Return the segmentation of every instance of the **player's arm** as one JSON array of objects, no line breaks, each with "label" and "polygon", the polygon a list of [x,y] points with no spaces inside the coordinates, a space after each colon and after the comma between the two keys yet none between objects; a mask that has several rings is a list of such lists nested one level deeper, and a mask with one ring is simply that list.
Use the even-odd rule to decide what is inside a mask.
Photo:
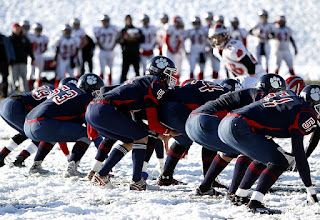
[{"label": "player's arm", "polygon": [[320,129],[318,126],[313,133],[310,139],[309,145],[308,146],[306,150],[306,157],[308,158],[310,156],[317,146],[320,139]]},{"label": "player's arm", "polygon": [[317,196],[315,191],[312,185],[312,183],[310,175],[310,170],[306,155],[304,151],[303,144],[303,135],[300,131],[296,129],[292,129],[291,134],[292,146],[292,150],[295,158],[296,164],[296,166],[299,172],[299,174],[303,182],[307,189],[308,199],[308,201],[314,202],[318,202]]},{"label": "player's arm", "polygon": [[291,42],[293,46],[295,51],[295,55],[299,54],[298,53],[298,51],[296,45],[296,44],[292,36],[290,36],[290,42]]}]

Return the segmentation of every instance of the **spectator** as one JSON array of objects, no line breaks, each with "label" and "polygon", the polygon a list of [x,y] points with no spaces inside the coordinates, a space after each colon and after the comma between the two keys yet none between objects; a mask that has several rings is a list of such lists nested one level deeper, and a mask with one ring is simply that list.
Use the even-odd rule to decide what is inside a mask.
[{"label": "spectator", "polygon": [[139,50],[140,44],[144,42],[144,37],[141,31],[133,26],[132,21],[132,19],[130,15],[126,15],[125,20],[125,26],[118,35],[117,42],[121,44],[122,50],[123,59],[122,68],[122,73],[120,83],[124,82],[126,79],[129,68],[131,64],[133,65],[136,75],[136,76],[140,76],[139,71],[140,54]]},{"label": "spectator", "polygon": [[12,93],[18,90],[17,82],[19,79],[19,77],[22,81],[23,85],[23,92],[28,92],[29,90],[27,81],[26,77],[27,73],[27,60],[28,56],[30,56],[32,60],[32,65],[34,61],[34,58],[31,44],[27,37],[23,34],[21,30],[21,26],[17,23],[14,23],[12,33],[10,37],[10,40],[13,46],[15,55],[15,59],[11,64],[9,69],[10,91]]},{"label": "spectator", "polygon": [[6,98],[8,94],[8,74],[9,76],[8,70],[8,66],[15,58],[14,50],[12,45],[10,39],[4,35],[0,34],[0,72],[2,76],[1,89],[1,97]]}]

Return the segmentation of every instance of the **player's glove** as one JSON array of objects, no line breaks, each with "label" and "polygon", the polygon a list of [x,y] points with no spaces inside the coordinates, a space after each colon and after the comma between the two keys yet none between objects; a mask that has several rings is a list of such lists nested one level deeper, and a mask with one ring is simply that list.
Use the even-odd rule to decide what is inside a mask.
[{"label": "player's glove", "polygon": [[314,188],[312,187],[314,186],[309,186],[311,187],[306,187],[307,191],[307,204],[309,205],[314,204],[319,202]]}]

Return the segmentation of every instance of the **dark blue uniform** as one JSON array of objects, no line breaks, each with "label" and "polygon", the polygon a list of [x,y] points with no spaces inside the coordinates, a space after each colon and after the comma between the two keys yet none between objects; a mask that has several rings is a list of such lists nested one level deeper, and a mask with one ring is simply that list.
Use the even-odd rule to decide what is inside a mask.
[{"label": "dark blue uniform", "polygon": [[286,169],[288,165],[288,161],[279,146],[271,139],[267,139],[266,136],[281,138],[292,138],[292,151],[294,154],[299,172],[302,179],[306,186],[311,186],[310,172],[303,146],[303,136],[312,132],[316,126],[317,116],[315,112],[309,104],[304,101],[290,90],[278,93],[271,93],[260,101],[254,103],[234,111],[222,120],[219,126],[219,136],[223,141],[236,150],[262,163],[267,164],[269,163]]},{"label": "dark blue uniform", "polygon": [[175,137],[178,144],[188,149],[191,145],[193,141],[189,139],[186,133],[185,129],[185,125],[189,115],[191,111],[199,107],[207,102],[211,100],[215,100],[223,94],[227,93],[229,90],[218,85],[216,85],[210,82],[199,80],[194,80],[181,87],[178,87],[172,90],[169,90],[160,105],[159,115],[160,121],[173,130],[175,130],[182,134],[182,135]]},{"label": "dark blue uniform", "polygon": [[223,118],[231,111],[242,107],[262,98],[266,93],[260,90],[253,88],[248,89],[232,92],[221,96],[217,99],[206,103],[192,112],[189,117],[186,124],[186,131],[189,137],[195,142],[212,150],[224,152],[226,156],[233,157],[237,156],[239,153],[222,142],[218,136],[218,127],[221,120]]},{"label": "dark blue uniform", "polygon": [[68,84],[54,90],[47,99],[47,100],[42,103],[29,112],[26,118],[26,122],[24,126],[24,130],[27,136],[32,139],[47,142],[73,142],[82,137],[87,137],[86,128],[82,126],[87,105],[94,97],[90,94],[83,91],[72,84]]},{"label": "dark blue uniform", "polygon": [[136,141],[149,135],[149,130],[142,126],[131,118],[131,113],[142,110],[145,111],[148,122],[149,129],[161,134],[169,132],[169,129],[160,124],[157,114],[158,101],[162,98],[166,91],[166,87],[160,79],[157,76],[149,75],[148,76],[138,77],[132,79],[93,100],[88,107],[86,114],[86,121],[103,136],[115,140],[120,140],[126,143],[132,143],[135,139]]},{"label": "dark blue uniform", "polygon": [[9,125],[18,131],[21,135],[25,135],[23,128],[25,120],[26,115],[35,107],[44,101],[53,89],[48,86],[43,86],[38,89],[34,91],[20,94],[16,94],[12,95],[1,102],[0,106],[0,110],[1,116]]}]

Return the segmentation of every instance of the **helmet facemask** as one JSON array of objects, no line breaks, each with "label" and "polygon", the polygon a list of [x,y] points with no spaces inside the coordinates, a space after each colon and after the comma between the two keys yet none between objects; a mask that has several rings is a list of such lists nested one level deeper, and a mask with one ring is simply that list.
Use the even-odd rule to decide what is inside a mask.
[{"label": "helmet facemask", "polygon": [[167,79],[168,88],[171,89],[172,89],[176,86],[177,82],[177,78],[174,76],[177,72],[177,68],[174,68],[166,67],[163,72],[163,75],[164,73],[166,79]]}]

